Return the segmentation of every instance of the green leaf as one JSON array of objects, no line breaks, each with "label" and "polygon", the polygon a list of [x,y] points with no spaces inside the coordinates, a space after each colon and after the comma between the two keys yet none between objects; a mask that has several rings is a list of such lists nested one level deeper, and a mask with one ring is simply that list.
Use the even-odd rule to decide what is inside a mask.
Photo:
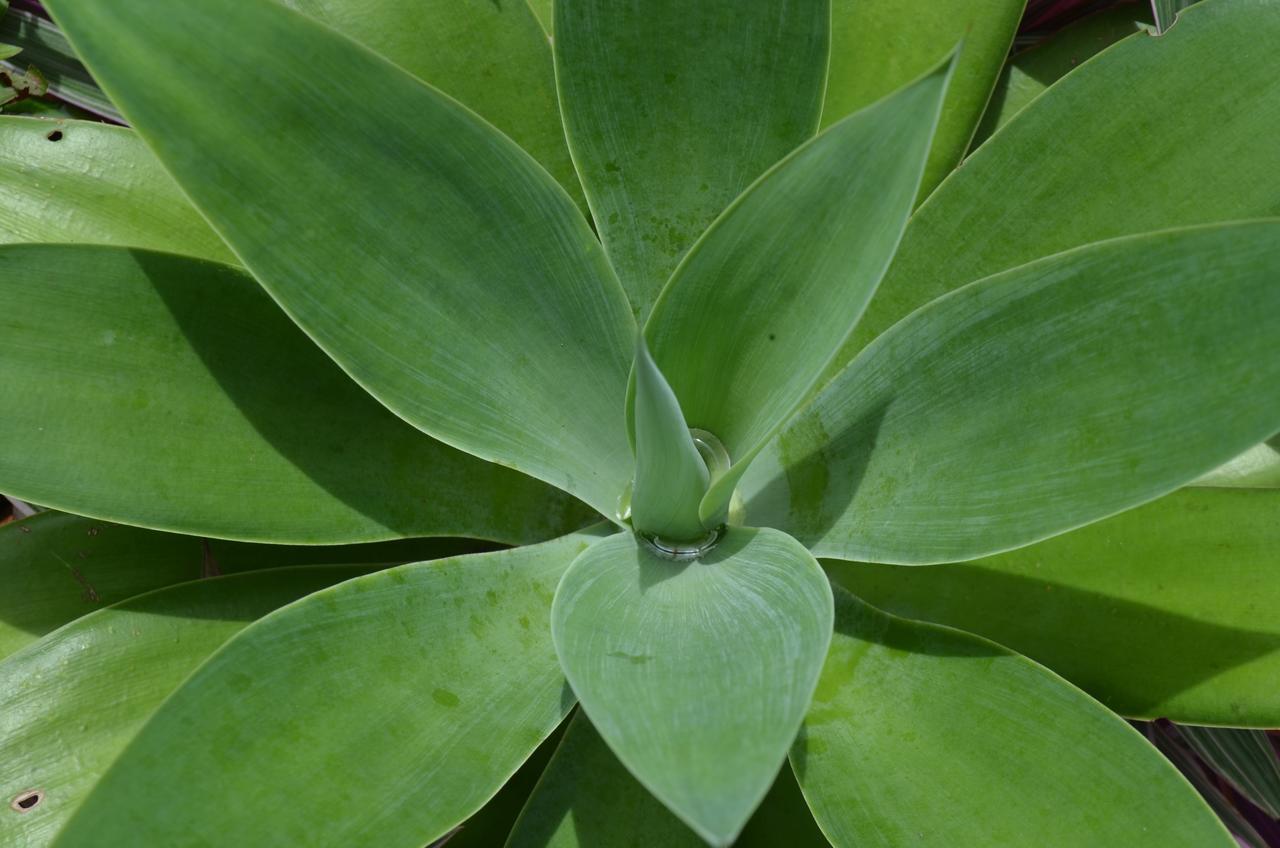
[{"label": "green leaf", "polygon": [[0,60],[6,60],[21,53],[23,48],[13,45],[0,43]]},{"label": "green leaf", "polygon": [[462,106],[321,24],[274,3],[194,0],[175,6],[163,0],[123,0],[107,6],[85,0],[59,0],[49,5],[90,67],[192,199],[263,286],[348,373],[394,412],[442,441],[548,481],[611,516],[633,467],[622,413],[635,330],[627,304],[598,242],[568,196],[526,153]]},{"label": "green leaf", "polygon": [[1180,11],[1192,5],[1198,0],[1152,0],[1152,5],[1158,30],[1163,33],[1173,26]]},{"label": "green leaf", "polygon": [[22,45],[24,61],[40,69],[49,82],[48,93],[60,100],[113,121],[119,121],[121,116],[78,59],[66,37],[55,24],[33,13],[14,9],[0,20],[0,39]]},{"label": "green leaf", "polygon": [[1181,486],[1275,432],[1280,423],[1280,398],[1266,388],[1280,376],[1273,332],[1280,315],[1280,220],[1195,228],[1123,238],[1071,251],[980,281],[921,309],[875,341],[783,431],[766,460],[755,463],[743,485],[749,522],[785,529],[823,557],[921,565],[969,559],[1026,545],[1144,503]]},{"label": "green leaf", "polygon": [[699,504],[707,489],[710,475],[686,424],[678,400],[655,363],[641,337],[637,343],[635,370],[634,426],[636,449],[636,474],[631,502],[633,522],[637,529],[673,541],[697,540],[706,534],[699,518]]},{"label": "green leaf", "polygon": [[571,565],[558,589],[552,612],[552,635],[567,678],[601,736],[638,780],[699,835],[716,846],[731,843],[770,787],[808,704],[830,637],[831,587],[812,557],[794,540],[775,530],[731,527],[715,547],[696,559],[668,560],[628,532],[595,544]]},{"label": "green leaf", "polygon": [[549,38],[553,31],[553,0],[527,0],[527,4],[534,13],[543,29]]},{"label": "green leaf", "polygon": [[0,405],[5,408],[5,438],[0,441],[0,490],[34,502],[105,519],[209,536],[287,543],[355,542],[411,536],[446,535],[519,542],[549,537],[585,523],[588,513],[580,504],[540,483],[435,442],[378,405],[319,351],[251,280],[235,269],[176,256],[110,247],[11,244],[0,249]]},{"label": "green leaf", "polygon": [[922,200],[961,161],[1012,43],[1026,0],[832,0],[832,32],[831,63],[822,118],[825,127],[875,102],[929,70],[963,39],[954,73],[918,196]]},{"label": "green leaf", "polygon": [[[580,711],[570,721],[565,737],[519,818],[505,848],[640,848],[647,845],[663,848],[701,848],[705,842],[664,807],[622,765]],[[828,844],[818,830],[801,797],[790,768],[784,766],[769,793],[734,845],[738,848],[827,848]]]},{"label": "green leaf", "polygon": [[479,810],[566,715],[574,700],[561,674],[546,623],[555,586],[573,558],[597,536],[581,533],[536,546],[400,567],[356,579],[312,595],[255,623],[230,641],[173,693],[84,802],[55,843],[59,846],[210,844],[255,845],[268,832],[290,843],[314,842],[319,832],[332,845],[425,845]]},{"label": "green leaf", "polygon": [[520,0],[505,3],[488,0],[379,0],[354,3],[349,0],[280,0],[284,4],[333,27],[469,107],[515,141],[543,165],[585,211],[585,201],[566,143],[557,101],[551,46],[545,30],[529,6]]},{"label": "green leaf", "polygon": [[0,663],[0,750],[0,799],[7,801],[35,789],[43,798],[25,814],[6,809],[6,847],[46,846],[90,790],[158,706],[206,657],[247,624],[280,606],[322,588],[360,574],[363,569],[346,566],[321,566],[271,570],[187,583],[162,589],[86,615]]},{"label": "green leaf", "polygon": [[557,0],[554,48],[565,129],[600,235],[638,316],[643,318],[682,255],[718,214],[767,168],[813,135],[818,122],[829,47],[828,0],[699,0],[648,0],[642,5],[605,0]]},{"label": "green leaf", "polygon": [[6,199],[0,206],[0,244],[18,242],[76,242],[127,245],[183,254],[219,261],[236,262],[232,254],[199,216],[132,130],[83,121],[58,121],[8,116],[0,118],[0,191]]},{"label": "green leaf", "polygon": [[1159,848],[1233,846],[1231,837],[1175,769],[1122,720],[1083,693],[1036,664],[997,645],[959,631],[888,616],[836,588],[836,632],[814,701],[791,756],[801,787],[822,829],[836,848],[903,845],[987,848],[992,845],[1123,846]]},{"label": "green leaf", "polygon": [[7,656],[64,624],[100,608],[152,590],[216,574],[304,564],[400,564],[483,549],[484,543],[455,539],[414,539],[359,545],[319,546],[256,545],[157,532],[48,511],[0,527],[0,603],[0,659]]},{"label": "green leaf", "polygon": [[1187,726],[1179,726],[1179,732],[1202,759],[1246,797],[1273,818],[1280,819],[1280,759],[1266,732],[1258,730]]},{"label": "green leaf", "polygon": [[1280,521],[1280,491],[1186,489],[1103,521],[1019,550],[973,562],[922,568],[830,563],[831,575],[867,601],[892,613],[962,628],[999,642],[1053,669],[1116,711],[1132,717],[1168,716],[1176,721],[1266,727],[1280,727],[1280,625],[1272,611],[1280,608]]},{"label": "green leaf", "polygon": [[828,372],[831,377],[876,335],[924,304],[964,284],[1055,253],[1108,238],[1196,224],[1280,215],[1280,182],[1259,176],[1271,173],[1278,153],[1268,141],[1280,137],[1280,78],[1271,52],[1239,46],[1280,42],[1280,0],[1207,0],[1183,12],[1178,25],[1162,38],[1136,37],[1114,46],[1059,81],[984,144],[914,215],[894,262],[862,321]]},{"label": "green leaf", "polygon": [[1192,485],[1211,487],[1280,488],[1280,434],[1261,444],[1256,445],[1223,465],[1211,471],[1194,481]]},{"label": "green leaf", "polygon": [[1050,86],[1082,63],[1119,40],[1146,30],[1151,20],[1151,9],[1145,5],[1120,4],[1094,13],[1071,23],[1035,45],[1016,54],[1008,60],[996,83],[982,120],[977,129],[971,146],[975,148]]},{"label": "green leaf", "polygon": [[724,444],[736,467],[716,480],[702,503],[702,519],[709,527],[722,523],[736,482],[754,456],[800,404],[861,314],[893,255],[915,196],[951,70],[948,63],[887,99],[837,124],[792,154],[749,189],[706,231],[679,267],[656,304],[644,331],[657,362],[672,384],[691,426],[711,432]]}]

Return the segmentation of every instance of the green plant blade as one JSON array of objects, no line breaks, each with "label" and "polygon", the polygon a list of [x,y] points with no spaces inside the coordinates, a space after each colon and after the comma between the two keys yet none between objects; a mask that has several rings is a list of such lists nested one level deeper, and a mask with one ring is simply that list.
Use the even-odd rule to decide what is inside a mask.
[{"label": "green plant blade", "polygon": [[974,136],[972,147],[977,147],[1051,85],[1085,61],[1121,39],[1145,31],[1151,22],[1151,10],[1145,6],[1120,4],[1087,16],[1068,25],[1034,46],[1019,52],[1008,60],[996,83],[986,110]]},{"label": "green plant blade", "polygon": [[0,17],[0,40],[21,45],[23,64],[35,66],[48,82],[48,93],[61,101],[114,121],[121,121],[120,114],[79,61],[66,38],[55,24],[31,12],[15,9]]},{"label": "green plant blade", "polygon": [[903,845],[960,848],[1033,844],[1086,848],[1107,845],[1159,848],[1233,846],[1230,836],[1176,769],[1122,720],[1077,689],[1031,661],[984,640],[957,630],[888,616],[837,587],[835,634],[814,701],[790,757],[800,785],[822,829],[836,848]]},{"label": "green plant blade", "polygon": [[[361,574],[363,569],[346,566],[321,566],[270,570],[192,582],[170,587],[89,614],[0,662],[0,764],[0,798],[6,801],[5,846],[22,848],[47,845],[97,781],[169,693],[214,650],[255,619],[304,595]],[[42,799],[26,813],[16,813],[7,802],[33,789],[42,793]]]},{"label": "green plant blade", "polygon": [[281,543],[337,543],[432,535],[464,536],[510,542],[544,539],[585,523],[589,512],[572,499],[536,481],[435,442],[375,403],[313,345],[248,277],[232,268],[171,255],[111,247],[9,244],[0,254],[0,403],[5,409],[6,433],[0,444],[0,490],[34,502],[109,520],[211,536]]},{"label": "green plant blade", "polygon": [[1280,563],[1280,492],[1185,489],[1125,513],[1023,549],[972,562],[923,568],[828,563],[833,576],[864,599],[891,613],[958,627],[994,640],[1053,669],[1119,713],[1136,718],[1168,717],[1181,722],[1267,727],[1280,726],[1280,626],[1267,611],[1280,607],[1280,588],[1274,578]]},{"label": "green plant blade", "polygon": [[0,191],[6,199],[0,206],[0,244],[19,242],[77,242],[125,245],[184,254],[217,261],[235,262],[235,258],[189,204],[132,130],[83,121],[53,121],[24,117],[0,116]]},{"label": "green plant blade", "polygon": [[527,801],[535,789],[565,734],[566,729],[572,718],[564,721],[529,757],[488,803],[456,828],[437,845],[442,843],[450,848],[498,848],[506,842]]},{"label": "green plant blade", "polygon": [[965,560],[1019,547],[1153,500],[1220,464],[1275,431],[1280,422],[1280,400],[1265,388],[1280,372],[1273,350],[1275,321],[1280,320],[1280,220],[1187,229],[1123,238],[1074,250],[980,281],[928,305],[876,340],[783,431],[768,460],[754,465],[743,485],[749,522],[786,529],[822,557],[920,565]]},{"label": "green plant blade", "polygon": [[544,31],[549,37],[553,31],[553,0],[527,0],[527,4],[537,18]]},{"label": "green plant blade", "polygon": [[[623,766],[580,711],[570,721],[566,734],[516,823],[506,848],[638,848],[645,845],[666,848],[700,848],[706,843],[663,806]],[[761,805],[734,844],[736,848],[829,848],[801,797],[790,768],[784,767]]]},{"label": "green plant blade", "polygon": [[543,27],[525,2],[494,3],[489,0],[382,0],[354,3],[349,0],[281,0],[283,4],[321,21],[366,46],[474,110],[531,154],[585,210],[585,201],[566,144],[557,101],[551,46]]},{"label": "green plant blade", "polygon": [[1256,445],[1228,462],[1197,479],[1192,485],[1210,487],[1267,488],[1280,488],[1280,436],[1276,436],[1266,442]]},{"label": "green plant blade", "polygon": [[78,617],[142,593],[207,576],[294,565],[325,564],[399,564],[485,549],[484,543],[457,539],[411,539],[360,545],[316,546],[262,545],[203,539],[118,525],[50,510],[0,527],[0,603],[0,660]]},{"label": "green plant blade", "polygon": [[643,532],[678,541],[697,540],[705,534],[699,515],[699,504],[707,489],[710,473],[691,436],[676,396],[653,360],[644,342],[641,338],[637,344],[635,371],[634,427],[636,450],[636,474],[631,501],[632,520],[635,527]]},{"label": "green plant blade", "polygon": [[644,331],[656,360],[672,384],[691,426],[710,431],[724,444],[736,467],[715,480],[702,505],[702,520],[711,527],[723,522],[735,484],[754,456],[802,401],[861,314],[891,259],[911,209],[950,74],[949,62],[892,96],[835,125],[788,157],[747,190],[705,233],[678,268],[656,304]]},{"label": "green plant blade", "polygon": [[735,838],[772,783],[807,706],[830,638],[831,598],[829,583],[809,553],[791,538],[774,530],[732,527],[712,550],[695,560],[675,561],[662,557],[630,533],[618,534],[595,545],[573,562],[558,589],[552,611],[552,635],[566,675],[593,724],[619,758],[645,787],[709,843],[725,846]]},{"label": "green plant blade", "polygon": [[643,318],[684,252],[720,212],[767,168],[813,135],[818,122],[829,46],[828,0],[699,0],[647,0],[642,5],[604,0],[557,0],[554,50],[565,129],[600,235],[637,315]]},{"label": "green plant blade", "polygon": [[269,293],[353,378],[398,415],[446,443],[546,480],[611,515],[633,468],[622,415],[635,330],[629,308],[594,234],[562,189],[524,151],[460,105],[323,25],[276,4],[220,0],[192,0],[176,7],[164,0],[127,0],[106,6],[91,0],[59,0],[49,5],[95,74],[192,199]]},{"label": "green plant blade", "polygon": [[894,261],[866,314],[828,373],[832,376],[874,337],[917,308],[962,285],[1054,253],[1109,238],[1183,226],[1280,215],[1280,188],[1275,180],[1258,178],[1274,169],[1280,135],[1280,76],[1269,51],[1238,48],[1243,44],[1276,43],[1280,38],[1280,0],[1206,0],[1183,12],[1177,26],[1159,38],[1139,36],[1114,46],[1053,85],[984,144],[914,215]]},{"label": "green plant blade", "polygon": [[268,832],[288,842],[333,845],[425,845],[481,808],[573,706],[546,625],[554,589],[567,564],[597,536],[582,532],[535,546],[397,567],[324,590],[256,622],[222,647],[170,697],[101,780],[59,836],[56,846],[195,843],[254,845]]},{"label": "green plant blade", "polygon": [[875,102],[929,70],[962,40],[952,81],[918,194],[921,200],[957,165],[966,151],[1009,50],[1025,5],[1023,0],[832,0],[832,37],[831,62],[822,117],[825,127]]},{"label": "green plant blade", "polygon": [[1280,819],[1280,758],[1265,732],[1258,730],[1188,726],[1179,726],[1179,732],[1202,759],[1227,780],[1243,795],[1273,818]]}]

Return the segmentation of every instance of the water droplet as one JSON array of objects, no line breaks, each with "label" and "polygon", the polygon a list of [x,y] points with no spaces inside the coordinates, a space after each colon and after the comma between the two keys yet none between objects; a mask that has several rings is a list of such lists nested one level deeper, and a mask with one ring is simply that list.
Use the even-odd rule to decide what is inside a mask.
[{"label": "water droplet", "polygon": [[701,539],[684,542],[665,539],[655,535],[645,534],[636,534],[653,552],[664,558],[681,561],[687,561],[696,559],[712,550],[724,535],[725,531],[724,526],[711,531]]}]

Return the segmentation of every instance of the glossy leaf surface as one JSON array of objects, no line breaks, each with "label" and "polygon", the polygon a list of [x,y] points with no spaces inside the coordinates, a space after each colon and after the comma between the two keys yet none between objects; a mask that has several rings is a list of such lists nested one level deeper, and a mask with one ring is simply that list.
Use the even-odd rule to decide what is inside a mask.
[{"label": "glossy leaf surface", "polygon": [[555,55],[566,132],[600,235],[638,316],[643,318],[682,255],[718,214],[761,173],[812,135],[818,122],[828,54],[829,18],[828,0],[702,0],[694,4],[681,0],[556,0]]},{"label": "glossy leaf surface", "polygon": [[1010,47],[1026,0],[832,0],[832,30],[831,63],[822,117],[824,128],[882,98],[932,68],[961,42],[954,74],[918,197],[923,199],[959,162],[967,148]]},{"label": "glossy leaf surface", "polygon": [[862,312],[891,259],[912,206],[951,69],[946,64],[887,99],[830,128],[766,174],[727,210],[693,247],[662,294],[644,330],[655,358],[678,396],[690,426],[711,432],[723,443],[737,467],[717,480],[703,503],[702,518],[709,526],[722,523],[735,483],[752,458],[805,397]]},{"label": "glossy leaf surface", "polygon": [[0,205],[0,243],[27,242],[73,242],[127,245],[234,263],[234,257],[191,206],[135,133],[128,129],[81,121],[53,121],[24,117],[0,116],[0,190],[6,201]]},{"label": "glossy leaf surface", "polygon": [[898,615],[950,625],[990,638],[1053,669],[1119,713],[1133,717],[1168,717],[1181,722],[1269,727],[1280,726],[1280,626],[1271,612],[1280,606],[1280,589],[1275,578],[1280,565],[1280,492],[1185,489],[1131,511],[1017,551],[970,562],[924,568],[829,563],[833,576],[868,602]]},{"label": "glossy leaf surface", "polygon": [[544,540],[586,522],[583,506],[543,484],[433,441],[377,404],[316,348],[248,277],[231,268],[165,254],[93,246],[11,245],[0,252],[0,402],[6,410],[6,437],[0,444],[0,490],[34,502],[117,521],[213,536],[278,542],[335,543],[430,535],[466,536],[504,541]]},{"label": "glossy leaf surface", "polygon": [[209,654],[252,621],[308,593],[359,575],[362,569],[345,566],[322,566],[271,570],[186,583],[143,595],[83,617],[0,663],[0,798],[7,801],[35,788],[44,794],[41,801],[25,814],[4,808],[4,844],[12,848],[45,847],[154,710]]},{"label": "glossy leaf surface", "polygon": [[638,780],[702,837],[717,846],[732,842],[767,792],[806,709],[830,637],[831,599],[829,583],[808,552],[786,535],[773,530],[730,527],[717,546],[696,560],[678,562],[662,557],[630,533],[618,534],[593,546],[573,563],[557,591],[552,614],[552,634],[567,678],[601,736]]},{"label": "glossy leaf surface", "polygon": [[522,0],[495,3],[490,0],[378,0],[353,3],[348,0],[280,0],[287,5],[322,22],[366,46],[469,107],[515,141],[541,163],[579,204],[586,205],[566,144],[557,101],[551,45],[533,10]]},{"label": "glossy leaf surface", "polygon": [[782,432],[770,460],[753,466],[744,494],[749,522],[786,529],[823,557],[912,564],[965,560],[1025,545],[1138,505],[1184,484],[1272,433],[1280,423],[1280,399],[1264,388],[1280,377],[1280,364],[1273,355],[1274,331],[1280,313],[1280,221],[1196,228],[1114,240],[1051,257],[973,284],[920,310],[877,339]]},{"label": "glossy leaf surface", "polygon": [[[566,735],[516,824],[506,848],[702,848],[706,843],[671,813],[626,770],[580,711],[571,720]],[[770,791],[734,845],[738,848],[827,848],[828,844],[812,820],[789,767],[783,767]]]},{"label": "glossy leaf surface", "polygon": [[400,416],[447,443],[546,480],[611,515],[632,468],[622,415],[634,335],[632,317],[597,240],[567,195],[526,153],[462,106],[326,27],[277,4],[220,0],[191,0],[176,7],[163,0],[127,0],[106,6],[84,0],[61,0],[50,5],[95,74],[193,200],[276,300],[352,377]]},{"label": "glossy leaf surface", "polygon": [[1280,41],[1280,0],[1206,0],[1182,13],[1178,25],[1159,38],[1140,35],[1114,47],[1056,83],[985,144],[915,213],[893,264],[862,321],[829,373],[833,375],[874,337],[917,308],[959,286],[1057,252],[1109,238],[1188,225],[1280,215],[1280,185],[1265,177],[1280,157],[1280,82],[1272,52],[1261,46]]},{"label": "glossy leaf surface", "polygon": [[890,617],[837,588],[836,633],[813,704],[791,756],[801,787],[822,829],[837,848],[908,845],[959,848],[1032,844],[1087,848],[1103,845],[1203,848],[1235,844],[1219,822],[1177,771],[1119,717],[1043,668],[994,644],[956,630]]},{"label": "glossy leaf surface", "polygon": [[316,546],[257,545],[158,532],[49,511],[0,527],[0,644],[0,659],[76,618],[142,593],[207,576],[291,565],[343,563],[400,564],[485,549],[486,543],[455,539],[410,539],[360,545]]},{"label": "glossy leaf surface", "polygon": [[282,842],[325,846],[429,844],[479,809],[559,723],[573,704],[546,627],[554,588],[570,561],[595,537],[577,533],[542,545],[393,568],[317,593],[255,623],[225,645],[170,697],[85,801],[59,837],[57,845],[213,843],[255,845],[266,833]]},{"label": "glossy leaf surface", "polygon": [[677,541],[697,540],[705,535],[698,509],[709,482],[709,471],[691,436],[676,397],[642,340],[637,346],[635,378],[634,425],[636,448],[636,475],[631,502],[633,525],[641,531]]}]

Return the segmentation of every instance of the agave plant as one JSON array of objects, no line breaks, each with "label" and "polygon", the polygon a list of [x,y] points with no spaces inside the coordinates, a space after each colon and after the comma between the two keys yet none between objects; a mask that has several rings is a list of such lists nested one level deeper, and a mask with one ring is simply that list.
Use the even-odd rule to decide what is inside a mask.
[{"label": "agave plant", "polygon": [[[921,26],[893,4],[846,0],[560,1],[404,0],[53,0],[45,5],[133,128],[4,118],[0,267],[1,490],[53,509],[0,530],[0,556],[18,594],[1,607],[0,768],[5,844],[24,845],[559,845],[1232,845],[1229,835],[1189,784],[1122,716],[1262,728],[1280,719],[1280,630],[1263,615],[1276,607],[1277,492],[1256,486],[1280,420],[1274,340],[1280,285],[1280,89],[1265,41],[1280,39],[1275,0],[1204,0],[1161,37],[1138,33],[1083,64],[1010,117],[959,167],[1005,59],[1022,3],[929,0]],[[456,537],[501,549],[460,555]]]}]

